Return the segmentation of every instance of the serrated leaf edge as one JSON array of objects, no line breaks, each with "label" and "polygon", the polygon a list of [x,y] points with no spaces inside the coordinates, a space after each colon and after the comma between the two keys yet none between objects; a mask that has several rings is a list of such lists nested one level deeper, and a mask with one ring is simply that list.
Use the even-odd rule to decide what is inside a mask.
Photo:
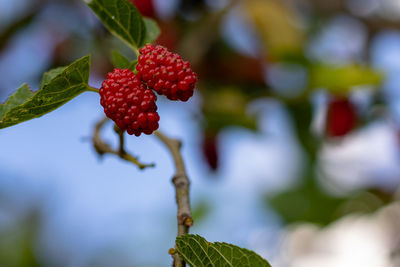
[{"label": "serrated leaf edge", "polygon": [[[193,266],[195,266],[193,262],[185,255],[181,253],[181,249],[178,244],[179,242],[186,243],[184,239],[187,238],[194,241],[198,244],[209,260],[213,267],[214,265],[212,261],[208,254],[204,249],[202,245],[198,239],[206,241],[208,246],[219,254],[223,260],[232,267],[234,267],[228,260],[225,256],[221,254],[215,246],[226,246],[234,248],[238,250],[242,254],[246,257],[247,261],[250,265],[249,257],[243,252],[247,252],[254,255],[251,256],[256,256],[257,261],[261,261],[265,262],[269,267],[270,265],[265,259],[253,251],[248,249],[237,246],[229,243],[223,242],[215,242],[211,243],[201,236],[200,235],[186,234],[187,235],[178,236],[176,239],[176,244],[177,244],[176,248],[179,255],[183,257],[185,261]],[[201,259],[199,257],[195,252],[191,246],[187,246],[193,253],[204,267]]]},{"label": "serrated leaf edge", "polygon": [[[7,114],[13,110],[25,104],[31,100],[39,91],[43,90],[55,79],[59,76],[62,75],[70,70],[77,62],[86,60],[88,61],[89,69],[90,72],[90,58],[91,58],[90,54],[76,60],[69,65],[65,67],[65,69],[61,72],[48,81],[42,88],[38,90],[29,98],[23,103],[19,105],[15,106],[6,112],[3,117],[0,121],[0,129],[7,128],[7,127],[15,125],[16,124],[12,124],[8,126],[2,127],[2,124],[5,118],[7,118]],[[85,88],[82,92],[75,96],[75,97],[85,91],[90,91],[89,89],[88,80],[88,76],[87,79],[81,79],[85,81],[73,87],[74,88],[78,87],[79,86],[85,86]],[[59,100],[61,101],[57,101],[50,104],[42,105],[39,107],[54,105],[65,101],[63,100]],[[35,117],[33,118],[37,118],[49,113],[55,109],[51,109],[51,110],[47,112],[40,116]],[[26,83],[25,83],[20,86],[20,87],[26,84],[30,89],[30,86]],[[28,120],[26,120],[19,122],[21,123],[26,121]],[[73,98],[70,98],[67,102],[71,100]],[[7,103],[5,102],[6,103],[1,103],[3,104]],[[81,75],[80,72],[79,75]],[[47,93],[50,94],[52,93]],[[36,108],[38,107],[33,107]]]},{"label": "serrated leaf edge", "polygon": [[[34,94],[25,101],[25,102],[29,101],[34,95],[35,93],[27,83],[24,83],[20,85],[17,90],[12,93],[3,103],[0,103],[0,106],[5,106],[10,99],[10,98],[14,96],[14,95],[18,90],[24,86],[27,86],[29,91],[33,93]],[[1,124],[5,117],[8,112],[8,110],[1,119],[0,117],[0,124]],[[10,110],[15,107],[22,105],[24,103],[15,106],[10,109]]]}]

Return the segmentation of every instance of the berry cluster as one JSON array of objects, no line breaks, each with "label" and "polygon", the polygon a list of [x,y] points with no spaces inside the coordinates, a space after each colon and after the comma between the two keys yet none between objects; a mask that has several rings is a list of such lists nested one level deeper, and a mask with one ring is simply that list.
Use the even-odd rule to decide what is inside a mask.
[{"label": "berry cluster", "polygon": [[150,134],[155,130],[158,129],[159,116],[157,112],[156,100],[157,98],[155,94],[144,85],[134,73],[127,69],[114,69],[114,71],[107,74],[107,78],[103,83],[99,92],[101,97],[101,104],[104,108],[105,114],[114,121],[119,128],[128,132],[128,134],[139,136],[141,133]]},{"label": "berry cluster", "polygon": [[195,84],[197,81],[197,75],[191,70],[189,62],[183,60],[178,54],[170,52],[164,47],[159,45],[154,46],[150,44],[148,44],[139,50],[140,54],[136,68],[141,77],[142,81],[150,88],[155,90],[158,94],[165,95],[168,99],[186,101],[193,95]]},{"label": "berry cluster", "polygon": [[186,101],[193,95],[194,88],[197,81],[197,75],[192,71],[188,62],[182,60],[180,56],[170,52],[165,48],[159,45],[155,46],[148,44],[140,50],[140,54],[136,68],[137,75],[128,69],[114,69],[114,71],[107,74],[107,78],[103,83],[99,92],[101,99],[100,103],[104,107],[104,111],[107,116],[114,121],[121,130],[126,130],[129,134],[139,136],[141,133],[150,134],[158,128],[158,122],[160,118],[157,112],[156,101],[157,97],[151,89],[155,90],[157,93],[165,95],[168,99]]}]

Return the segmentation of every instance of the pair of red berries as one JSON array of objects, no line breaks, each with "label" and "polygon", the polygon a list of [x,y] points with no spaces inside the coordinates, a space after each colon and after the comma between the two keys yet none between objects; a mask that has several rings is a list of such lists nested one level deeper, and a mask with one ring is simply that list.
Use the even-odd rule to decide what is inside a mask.
[{"label": "pair of red berries", "polygon": [[164,47],[157,45],[148,44],[139,50],[138,64],[136,65],[137,75],[128,69],[114,69],[114,71],[107,74],[107,78],[103,83],[99,92],[101,99],[100,103],[104,107],[104,111],[107,116],[114,121],[119,128],[128,132],[128,134],[139,136],[141,133],[150,134],[160,127],[158,123],[160,118],[157,112],[156,97],[153,90],[171,100],[176,100],[187,101],[193,94],[197,79],[197,75],[191,70],[189,62],[185,61],[177,54],[170,52]]}]

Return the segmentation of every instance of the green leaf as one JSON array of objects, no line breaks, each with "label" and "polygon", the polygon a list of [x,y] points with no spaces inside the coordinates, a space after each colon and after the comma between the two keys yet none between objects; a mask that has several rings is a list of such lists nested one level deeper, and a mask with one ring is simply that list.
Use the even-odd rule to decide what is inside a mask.
[{"label": "green leaf", "polygon": [[40,89],[44,89],[42,88],[52,79],[63,71],[66,67],[64,66],[60,67],[58,67],[50,70],[44,73],[42,79],[41,83],[40,84]]},{"label": "green leaf", "polygon": [[204,200],[202,200],[194,205],[193,206],[192,211],[192,215],[193,221],[195,221],[197,226],[202,220],[204,220],[210,212],[211,211],[211,207],[209,203]]},{"label": "green leaf", "polygon": [[308,222],[322,225],[326,225],[338,218],[340,207],[344,202],[344,198],[337,198],[324,193],[321,189],[317,188],[313,185],[306,184],[301,186],[281,192],[275,195],[268,195],[266,204],[268,208],[272,208],[283,220],[287,224],[297,222]]},{"label": "green leaf", "polygon": [[137,60],[129,61],[126,57],[121,54],[116,50],[112,50],[111,54],[112,60],[112,62],[115,68],[128,69],[134,71],[137,63]]},{"label": "green leaf", "polygon": [[146,29],[146,34],[144,43],[153,43],[158,37],[160,33],[160,30],[156,22],[152,19],[148,18],[144,18],[144,21]]},{"label": "green leaf", "polygon": [[256,116],[251,116],[246,113],[249,100],[237,87],[216,87],[216,89],[205,92],[205,96],[206,100],[203,107],[203,112],[207,129],[214,131],[218,131],[224,127],[235,126],[241,126],[253,130],[257,129],[257,120]]},{"label": "green leaf", "polygon": [[126,57],[121,54],[116,50],[112,50],[111,55],[112,62],[114,66],[114,67],[123,69],[128,67],[130,64],[130,62]]},{"label": "green leaf", "polygon": [[23,101],[18,102],[20,105],[15,105],[5,113],[5,115],[0,122],[0,129],[14,125],[43,115],[50,112],[66,103],[81,93],[89,89],[88,84],[90,64],[90,56],[85,56],[68,66],[64,70],[49,81],[30,98],[24,98],[25,102]]},{"label": "green leaf", "polygon": [[202,237],[198,235],[183,235],[176,238],[176,248],[179,254],[184,260],[188,264],[193,267],[215,266],[222,267],[226,266],[235,267],[270,267],[270,264],[265,260],[254,252],[231,244],[217,242],[213,243],[208,242]]},{"label": "green leaf", "polygon": [[368,85],[377,85],[381,83],[383,78],[383,74],[373,69],[364,66],[354,65],[337,66],[321,65],[313,66],[310,73],[310,82],[311,88],[319,88],[323,87],[327,89],[334,94],[347,94],[351,90],[353,86]]},{"label": "green leaf", "polygon": [[33,96],[35,94],[29,88],[29,84],[23,84],[10,96],[4,104],[0,104],[0,120],[2,120],[4,116],[10,109],[23,103]]},{"label": "green leaf", "polygon": [[132,48],[136,50],[144,44],[146,33],[145,24],[140,14],[134,5],[127,0],[90,0],[88,5],[96,14],[108,29],[112,33],[128,44]]}]

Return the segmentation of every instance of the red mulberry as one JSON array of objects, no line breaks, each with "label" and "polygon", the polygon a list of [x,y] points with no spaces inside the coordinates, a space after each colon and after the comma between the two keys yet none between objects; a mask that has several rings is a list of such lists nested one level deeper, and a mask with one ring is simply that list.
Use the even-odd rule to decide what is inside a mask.
[{"label": "red mulberry", "polygon": [[141,133],[150,134],[158,128],[159,116],[157,112],[156,100],[157,98],[155,94],[142,83],[138,76],[128,69],[114,69],[114,71],[107,74],[107,78],[103,83],[100,89],[101,104],[104,108],[104,112],[109,118],[113,120],[120,129],[125,130],[131,135],[134,134],[138,137]]},{"label": "red mulberry", "polygon": [[176,100],[187,101],[193,94],[196,82],[197,82],[197,75],[191,69],[189,62],[183,60],[178,54],[170,52],[164,47],[159,45],[154,46],[150,44],[148,44],[139,50],[140,54],[136,68],[141,79],[149,88],[154,90],[159,94],[164,95],[171,100]]}]

